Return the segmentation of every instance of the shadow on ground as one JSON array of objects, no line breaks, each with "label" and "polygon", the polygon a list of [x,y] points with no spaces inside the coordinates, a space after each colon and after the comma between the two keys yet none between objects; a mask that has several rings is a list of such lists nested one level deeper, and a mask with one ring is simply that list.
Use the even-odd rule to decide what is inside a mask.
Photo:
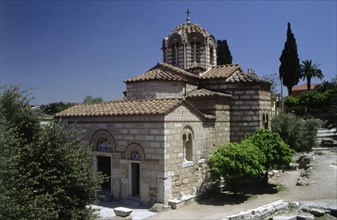
[{"label": "shadow on ground", "polygon": [[248,200],[254,198],[258,195],[269,194],[276,194],[280,189],[281,188],[277,185],[273,184],[269,184],[263,187],[254,187],[248,188],[250,187],[239,189],[236,195],[235,193],[228,191],[222,191],[218,188],[216,189],[211,189],[207,192],[197,197],[196,201],[200,204],[209,205],[221,206],[226,205],[235,205],[243,203]]}]

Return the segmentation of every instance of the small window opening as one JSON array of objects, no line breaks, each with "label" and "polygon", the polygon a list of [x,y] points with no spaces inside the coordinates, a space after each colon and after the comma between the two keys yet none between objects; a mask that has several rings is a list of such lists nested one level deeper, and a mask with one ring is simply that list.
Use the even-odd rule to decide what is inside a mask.
[{"label": "small window opening", "polygon": [[111,147],[110,141],[109,143],[108,139],[104,138],[105,139],[102,139],[98,142],[97,151],[102,152],[111,152],[112,148]]}]

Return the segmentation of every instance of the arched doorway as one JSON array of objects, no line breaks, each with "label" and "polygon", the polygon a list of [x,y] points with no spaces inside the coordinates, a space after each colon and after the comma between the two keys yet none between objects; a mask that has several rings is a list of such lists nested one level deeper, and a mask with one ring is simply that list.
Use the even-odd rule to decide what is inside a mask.
[{"label": "arched doorway", "polygon": [[105,176],[105,180],[102,184],[102,194],[112,196],[112,162],[113,158],[112,157],[112,153],[115,149],[115,145],[114,140],[112,136],[108,131],[104,130],[97,130],[92,137],[91,141],[91,145],[94,152],[95,152],[95,156],[94,160],[95,162],[94,166],[98,172],[100,172]]},{"label": "arched doorway", "polygon": [[141,163],[143,159],[144,161],[144,153],[142,148],[137,144],[132,144],[127,147],[126,152],[126,156],[129,161],[129,196],[136,197],[140,197],[141,193]]}]

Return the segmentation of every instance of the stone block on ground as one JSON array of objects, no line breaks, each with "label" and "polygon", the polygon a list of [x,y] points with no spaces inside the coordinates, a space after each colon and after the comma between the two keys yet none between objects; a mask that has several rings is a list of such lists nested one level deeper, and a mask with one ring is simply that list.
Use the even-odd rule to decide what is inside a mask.
[{"label": "stone block on ground", "polygon": [[122,207],[117,207],[113,209],[116,215],[117,216],[121,217],[125,217],[129,216],[132,212],[133,210],[128,208]]},{"label": "stone block on ground", "polygon": [[315,217],[312,215],[298,215],[297,218],[297,220],[315,220]]},{"label": "stone block on ground", "polygon": [[326,214],[326,210],[315,208],[313,208],[309,210],[310,213],[317,217],[324,216]]},{"label": "stone block on ground", "polygon": [[275,216],[271,219],[276,220],[297,220],[297,216],[295,215],[278,215],[276,216]]}]

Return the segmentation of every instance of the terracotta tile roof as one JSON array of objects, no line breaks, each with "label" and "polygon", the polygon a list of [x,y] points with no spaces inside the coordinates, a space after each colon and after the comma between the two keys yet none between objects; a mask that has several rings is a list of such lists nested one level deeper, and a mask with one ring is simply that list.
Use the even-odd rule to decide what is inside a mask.
[{"label": "terracotta tile roof", "polygon": [[203,79],[210,79],[223,78],[227,78],[231,75],[236,72],[243,72],[238,64],[227,64],[225,65],[220,65],[216,66],[202,74],[201,77]]},{"label": "terracotta tile roof", "polygon": [[[294,86],[292,87],[292,91],[306,91],[307,89],[307,84],[302,84],[304,85],[300,85]],[[310,84],[310,89],[315,89],[321,84]]]},{"label": "terracotta tile roof", "polygon": [[226,82],[262,82],[269,83],[266,81],[261,79],[254,73],[244,73],[241,68],[239,64],[228,64],[224,65],[220,65],[216,66],[202,74],[201,77],[203,79],[221,79],[221,78],[226,80]]},{"label": "terracotta tile roof", "polygon": [[92,104],[87,104],[77,105],[69,108],[57,114],[56,117],[70,117],[93,116],[107,116],[130,115],[140,115],[161,114],[165,114],[169,112],[182,103],[182,99],[153,99],[149,100],[117,100],[109,102],[105,102]]},{"label": "terracotta tile roof", "polygon": [[194,90],[190,92],[186,95],[187,98],[200,97],[206,97],[215,96],[228,97],[232,97],[230,96],[232,95],[218,92],[216,92],[205,89],[201,88],[203,89]]},{"label": "terracotta tile roof", "polygon": [[199,77],[184,70],[180,68],[164,63],[160,63],[148,71],[143,74],[137,76],[124,81],[125,82],[136,82],[143,81],[156,80],[177,81],[187,81],[188,78],[198,79]]},{"label": "terracotta tile roof", "polygon": [[226,82],[263,82],[263,80],[262,80],[254,74],[250,74],[241,72],[236,72],[234,73],[226,79]]}]

